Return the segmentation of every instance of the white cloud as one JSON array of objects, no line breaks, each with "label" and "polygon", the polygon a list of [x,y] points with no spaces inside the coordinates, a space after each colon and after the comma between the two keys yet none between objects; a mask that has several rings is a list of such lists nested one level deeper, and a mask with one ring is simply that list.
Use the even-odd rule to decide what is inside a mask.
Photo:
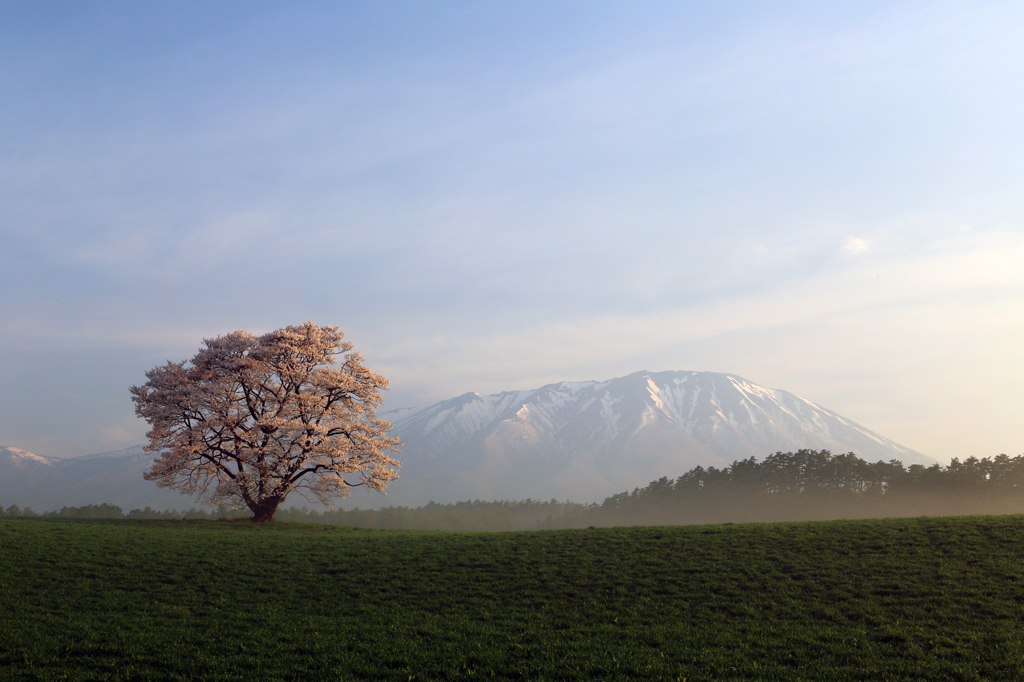
[{"label": "white cloud", "polygon": [[842,252],[853,255],[863,253],[869,250],[868,242],[865,239],[849,236],[846,242],[842,248]]}]

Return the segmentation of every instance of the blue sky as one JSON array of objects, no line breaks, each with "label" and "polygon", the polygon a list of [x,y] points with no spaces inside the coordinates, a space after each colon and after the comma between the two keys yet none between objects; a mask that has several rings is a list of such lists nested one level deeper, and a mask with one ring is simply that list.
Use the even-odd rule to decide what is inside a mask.
[{"label": "blue sky", "polygon": [[260,332],[306,321],[340,325],[373,368],[390,378],[389,407],[423,406],[464,392],[532,388],[554,381],[610,378],[641,369],[719,370],[801,395],[936,459],[1021,453],[1024,442],[1024,266],[1024,7],[1017,3],[642,3],[6,3],[0,10],[0,443],[56,456],[80,455],[144,442],[145,425],[135,418],[127,389],[157,363],[191,357],[204,338],[238,329]]}]

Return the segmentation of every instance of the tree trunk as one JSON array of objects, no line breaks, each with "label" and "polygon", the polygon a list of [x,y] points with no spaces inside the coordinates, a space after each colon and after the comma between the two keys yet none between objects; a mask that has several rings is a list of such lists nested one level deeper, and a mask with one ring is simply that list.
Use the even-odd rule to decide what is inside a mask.
[{"label": "tree trunk", "polygon": [[254,515],[251,521],[259,523],[272,521],[278,507],[281,501],[280,497],[271,497],[259,501],[249,506]]}]

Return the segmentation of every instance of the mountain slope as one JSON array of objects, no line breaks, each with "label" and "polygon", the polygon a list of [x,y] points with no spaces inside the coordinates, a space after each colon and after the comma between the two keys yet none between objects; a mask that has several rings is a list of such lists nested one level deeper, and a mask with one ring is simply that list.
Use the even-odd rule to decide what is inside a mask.
[{"label": "mountain slope", "polygon": [[63,478],[52,459],[39,456],[18,448],[0,445],[0,504],[6,507],[15,504],[25,507],[24,499],[14,494],[20,490],[39,489],[49,484],[56,478]]},{"label": "mountain slope", "polygon": [[[533,390],[484,395],[469,393],[421,410],[407,410],[381,415],[395,422],[394,432],[403,439],[401,478],[390,485],[387,496],[356,490],[343,506],[421,505],[429,501],[448,502],[470,499],[549,499],[595,501],[665,476],[674,478],[698,465],[724,467],[735,460],[806,448],[855,453],[870,461],[898,459],[905,464],[935,462],[831,411],[785,391],[761,387],[735,375],[706,372],[641,372],[605,381],[561,382]],[[0,448],[0,504],[30,506],[37,511],[108,502],[127,510],[146,506],[184,509],[198,505],[192,497],[158,487],[141,477],[154,457],[137,446],[119,451],[69,459],[43,458],[16,448]],[[285,504],[310,505],[306,499],[293,494]]]},{"label": "mountain slope", "polygon": [[37,512],[59,509],[64,506],[81,506],[91,504],[112,503],[127,510],[149,506],[160,509],[169,508],[184,509],[203,506],[196,503],[194,499],[171,490],[158,488],[155,484],[141,477],[152,463],[153,455],[144,451],[142,445],[122,450],[74,458],[62,458],[42,457],[13,447],[0,447],[0,505],[9,506],[30,507]]},{"label": "mountain slope", "polygon": [[765,388],[732,374],[681,371],[641,372],[607,381],[563,382],[533,390],[484,395],[469,393],[395,420],[394,432],[404,439],[402,479],[392,485],[387,502],[407,504],[473,498],[492,499],[529,497],[590,500],[647,483],[662,476],[675,477],[696,466],[726,466],[734,460],[805,448],[855,453],[870,461],[897,459],[905,463],[933,464],[934,460],[879,435],[838,414],[785,391]]}]

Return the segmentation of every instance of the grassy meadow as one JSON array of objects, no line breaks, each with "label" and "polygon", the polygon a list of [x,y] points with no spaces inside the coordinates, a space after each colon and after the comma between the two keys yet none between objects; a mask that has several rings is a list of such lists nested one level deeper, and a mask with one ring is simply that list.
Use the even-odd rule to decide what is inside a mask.
[{"label": "grassy meadow", "polygon": [[979,516],[704,526],[642,527],[499,533],[376,530],[277,523],[0,519],[0,679],[9,680],[582,680],[587,679],[702,680],[1024,680],[1024,516]]}]

